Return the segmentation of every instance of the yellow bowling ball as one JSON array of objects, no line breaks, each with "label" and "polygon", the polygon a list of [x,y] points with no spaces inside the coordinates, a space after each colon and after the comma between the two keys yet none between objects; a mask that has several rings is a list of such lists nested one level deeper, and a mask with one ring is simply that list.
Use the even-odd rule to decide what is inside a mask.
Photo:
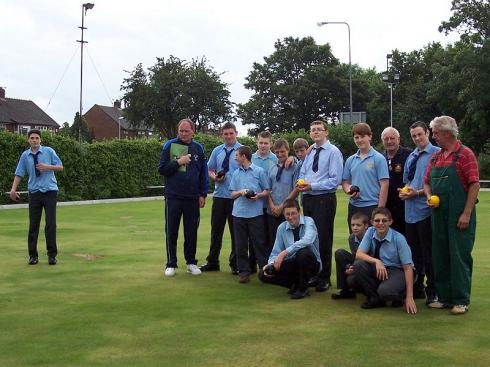
[{"label": "yellow bowling ball", "polygon": [[429,204],[433,207],[438,207],[440,203],[440,198],[436,195],[432,195],[429,200]]},{"label": "yellow bowling ball", "polygon": [[400,192],[405,193],[409,193],[410,191],[409,187],[406,185],[400,190]]},{"label": "yellow bowling ball", "polygon": [[305,186],[308,183],[303,179],[298,179],[296,182],[296,186],[299,187]]}]

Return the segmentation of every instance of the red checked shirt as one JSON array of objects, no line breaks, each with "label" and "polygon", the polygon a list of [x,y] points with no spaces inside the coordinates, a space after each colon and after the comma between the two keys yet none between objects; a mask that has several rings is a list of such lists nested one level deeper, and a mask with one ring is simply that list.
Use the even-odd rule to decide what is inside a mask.
[{"label": "red checked shirt", "polygon": [[[475,182],[479,182],[479,173],[477,160],[472,150],[465,146],[461,150],[458,158],[456,162],[456,172],[463,186],[465,192],[468,192],[469,185]],[[461,141],[457,141],[453,151],[445,158],[443,149],[433,155],[425,172],[424,181],[426,184],[430,184],[430,172],[433,167],[446,167],[452,164],[454,155],[461,145]]]}]

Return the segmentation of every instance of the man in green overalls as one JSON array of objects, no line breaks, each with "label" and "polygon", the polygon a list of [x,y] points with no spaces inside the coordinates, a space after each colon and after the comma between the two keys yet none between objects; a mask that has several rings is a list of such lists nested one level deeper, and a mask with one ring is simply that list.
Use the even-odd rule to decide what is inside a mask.
[{"label": "man in green overalls", "polygon": [[[448,116],[440,116],[431,121],[430,126],[432,130],[434,139],[442,150],[434,154],[427,169],[424,180],[424,190],[429,204],[432,208],[432,240],[433,262],[436,289],[438,297],[427,306],[434,308],[446,308],[451,307],[451,313],[456,315],[465,314],[468,310],[470,299],[472,268],[473,262],[471,254],[475,239],[476,219],[475,205],[480,186],[478,167],[475,155],[468,147],[462,145],[458,138],[458,127],[455,120]],[[438,195],[440,204],[434,203],[431,199],[431,195]]]}]

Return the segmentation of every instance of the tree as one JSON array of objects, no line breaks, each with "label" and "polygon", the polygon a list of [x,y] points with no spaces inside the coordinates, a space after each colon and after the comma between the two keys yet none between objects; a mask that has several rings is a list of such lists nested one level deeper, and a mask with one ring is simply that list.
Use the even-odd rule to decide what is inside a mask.
[{"label": "tree", "polygon": [[[89,142],[90,143],[93,139],[92,134],[90,133],[87,125],[85,119],[80,119],[80,115],[78,111],[74,116],[74,121],[70,128],[70,136],[79,141],[85,142]],[[63,128],[67,127],[64,123]]]},{"label": "tree", "polygon": [[447,35],[450,31],[456,30],[462,34],[462,40],[472,43],[482,44],[486,40],[490,39],[490,2],[487,0],[453,0],[451,10],[454,12],[448,21],[443,21],[439,27],[439,31],[443,32]]},{"label": "tree", "polygon": [[273,54],[264,58],[264,64],[254,63],[252,70],[247,78],[246,88],[255,91],[249,100],[244,104],[239,105],[238,113],[244,124],[257,124],[257,130],[269,129],[273,132],[278,132],[296,130],[303,128],[308,129],[310,122],[316,119],[327,119],[335,115],[340,111],[348,111],[349,105],[348,68],[342,67],[332,53],[329,45],[317,45],[312,37],[300,38],[287,37],[275,43],[275,50]]},{"label": "tree", "polygon": [[449,20],[442,23],[438,30],[447,34],[454,30],[461,34],[461,41],[456,43],[450,50],[448,54],[449,60],[445,67],[440,67],[439,73],[434,77],[447,76],[446,80],[459,87],[455,100],[463,111],[459,117],[461,136],[463,141],[470,146],[477,152],[482,151],[485,143],[490,137],[490,96],[488,92],[490,88],[490,28],[490,2],[486,0],[453,0],[451,9],[453,13]]},{"label": "tree", "polygon": [[128,78],[124,79],[122,88],[125,92],[124,97],[126,104],[125,115],[132,126],[145,126],[159,131],[162,136],[167,137],[175,136],[178,121],[183,118],[191,118],[196,124],[196,130],[200,132],[215,128],[225,121],[233,118],[233,103],[229,101],[230,94],[227,84],[221,81],[221,74],[216,73],[212,67],[207,65],[207,61],[204,57],[200,59],[194,59],[189,63],[171,55],[168,59],[157,58],[157,63],[145,72],[141,64],[137,65]]}]

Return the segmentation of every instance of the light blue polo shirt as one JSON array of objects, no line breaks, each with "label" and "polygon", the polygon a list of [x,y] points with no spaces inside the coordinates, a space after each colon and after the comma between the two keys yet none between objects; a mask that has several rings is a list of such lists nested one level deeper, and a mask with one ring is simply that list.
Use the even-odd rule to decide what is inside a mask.
[{"label": "light blue polo shirt", "polygon": [[[252,163],[257,166],[262,168],[266,173],[268,176],[268,174],[273,167],[278,163],[278,159],[275,154],[270,151],[269,151],[268,155],[264,157],[260,156],[258,151],[252,154]],[[263,208],[267,208],[268,207],[267,200],[265,199],[260,199],[261,203],[262,201]]]},{"label": "light blue polo shirt", "polygon": [[322,264],[319,251],[319,241],[317,229],[313,219],[307,216],[300,216],[300,220],[299,224],[300,228],[299,235],[300,239],[298,241],[294,241],[293,227],[286,221],[280,224],[278,228],[274,245],[271,253],[269,257],[268,264],[272,264],[280,253],[284,250],[288,251],[287,259],[294,257],[298,251],[304,248],[309,247],[315,255],[316,259],[320,266],[320,272],[322,268]]},{"label": "light blue polo shirt", "polygon": [[[390,227],[384,239],[386,242],[383,243],[380,248],[380,261],[387,267],[394,267],[401,268],[405,265],[413,265],[411,250],[404,236]],[[377,235],[374,227],[369,227],[367,230],[365,235],[358,249],[373,257],[376,245],[373,239],[381,240]]]},{"label": "light blue polo shirt", "polygon": [[327,193],[335,193],[341,181],[342,175],[343,159],[342,154],[338,148],[327,140],[321,147],[324,148],[319,152],[318,169],[315,173],[312,168],[317,147],[315,143],[314,147],[306,157],[301,167],[299,177],[304,179],[311,185],[312,191],[304,192],[303,195],[319,195]]},{"label": "light blue polo shirt", "polygon": [[278,163],[278,159],[275,154],[270,151],[269,152],[267,156],[265,157],[260,156],[258,151],[252,154],[252,163],[257,166],[262,168],[267,173]]},{"label": "light blue polo shirt", "polygon": [[[403,178],[403,182],[415,190],[421,190],[424,186],[424,175],[431,158],[434,153],[438,152],[440,148],[434,146],[429,142],[421,152],[417,147],[408,157],[404,167]],[[431,214],[431,209],[427,204],[425,195],[421,195],[410,199],[405,200],[405,219],[406,223],[416,223],[428,218]],[[412,161],[420,155],[416,163],[416,168],[414,177],[412,181],[408,180],[409,169]]]},{"label": "light blue polo shirt", "polygon": [[[297,173],[296,164],[297,163],[293,163],[288,169],[284,168],[281,174],[279,181],[275,179],[281,165],[277,164],[270,170],[269,175],[269,185],[271,189],[270,195],[274,204],[278,205],[282,204],[294,188],[295,184],[295,178]],[[271,210],[269,206],[267,208],[267,212],[271,215]]]},{"label": "light blue polo shirt", "polygon": [[367,156],[362,160],[360,156],[360,150],[355,154],[349,157],[346,162],[343,172],[342,179],[360,188],[360,197],[356,199],[351,198],[349,203],[356,207],[364,207],[377,205],[379,200],[380,186],[380,179],[389,179],[388,165],[384,156],[371,147]]},{"label": "light blue polo shirt", "polygon": [[[233,174],[229,189],[230,191],[238,191],[244,189],[252,190],[259,193],[266,189],[270,189],[268,179],[265,171],[261,168],[253,164],[251,164],[249,168],[245,169],[243,167],[239,167]],[[240,196],[234,200],[232,214],[233,216],[243,218],[251,218],[263,215],[263,205],[261,200],[254,201],[242,196]]]},{"label": "light blue polo shirt", "polygon": [[[57,181],[53,170],[41,172],[39,178],[35,172],[34,159],[32,150],[30,148],[23,152],[19,160],[15,173],[15,176],[24,177],[27,173],[29,177],[28,182],[28,190],[30,193],[37,192],[58,191]],[[54,150],[50,147],[40,146],[38,157],[38,163],[42,163],[51,165],[62,166],[62,162]]]},{"label": "light blue polo shirt", "polygon": [[225,158],[226,154],[230,149],[235,149],[231,153],[229,159],[229,170],[225,177],[225,179],[223,182],[219,182],[215,181],[215,189],[212,197],[226,198],[231,199],[231,193],[229,189],[231,178],[235,170],[238,169],[238,164],[235,158],[237,149],[242,145],[238,141],[232,146],[227,146],[224,144],[222,144],[213,149],[208,161],[208,169],[215,171],[216,173],[222,170],[222,164]]}]

